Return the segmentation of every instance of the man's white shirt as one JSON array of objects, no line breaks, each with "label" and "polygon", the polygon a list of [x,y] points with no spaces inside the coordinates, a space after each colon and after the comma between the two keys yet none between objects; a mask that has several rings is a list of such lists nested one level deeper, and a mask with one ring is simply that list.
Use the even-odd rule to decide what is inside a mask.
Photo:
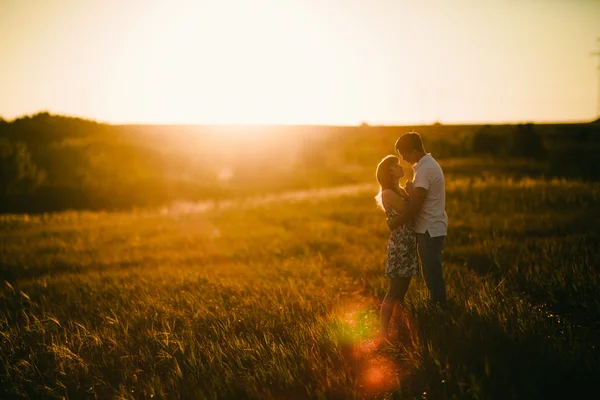
[{"label": "man's white shirt", "polygon": [[412,166],[414,173],[413,183],[415,188],[420,187],[428,191],[421,210],[415,218],[415,233],[424,233],[428,230],[431,237],[445,236],[447,232],[448,219],[445,210],[445,184],[443,172],[436,160],[428,153]]}]

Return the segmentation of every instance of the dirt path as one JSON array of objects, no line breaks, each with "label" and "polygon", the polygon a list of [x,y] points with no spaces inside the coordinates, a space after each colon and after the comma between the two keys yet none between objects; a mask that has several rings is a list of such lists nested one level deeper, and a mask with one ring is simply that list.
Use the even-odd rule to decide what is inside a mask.
[{"label": "dirt path", "polygon": [[164,215],[172,215],[196,213],[223,209],[240,208],[248,208],[261,206],[277,202],[285,201],[289,202],[315,200],[353,195],[364,192],[376,194],[377,186],[373,184],[359,184],[329,187],[325,188],[291,191],[246,197],[247,198],[223,200],[212,200],[197,202],[178,201],[160,208],[160,213]]},{"label": "dirt path", "polygon": [[28,222],[26,223],[59,222],[64,223],[69,221],[96,220],[100,217],[108,217],[115,216],[122,219],[146,217],[154,217],[158,214],[172,216],[201,213],[220,210],[258,207],[281,201],[293,202],[302,201],[315,201],[323,199],[347,196],[363,193],[374,196],[377,190],[376,184],[361,184],[336,186],[323,188],[289,191],[222,200],[215,199],[200,201],[176,201],[160,207],[150,207],[131,210],[108,211],[98,210],[74,210],[36,214],[0,214],[0,223],[6,224]]}]

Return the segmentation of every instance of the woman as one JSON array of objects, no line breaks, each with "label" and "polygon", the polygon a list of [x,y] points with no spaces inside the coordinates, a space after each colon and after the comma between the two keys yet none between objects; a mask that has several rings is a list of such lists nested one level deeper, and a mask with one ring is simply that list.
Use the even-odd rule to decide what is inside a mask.
[{"label": "woman", "polygon": [[[416,239],[412,220],[394,230],[389,239],[387,248],[388,252],[384,275],[389,278],[389,289],[382,303],[380,316],[381,320],[380,336],[377,341],[379,346],[386,340],[389,332],[389,324],[395,306],[403,307],[404,299],[412,277],[418,274],[418,264],[416,244]],[[400,187],[399,180],[405,175],[397,157],[389,154],[377,165],[376,177],[380,187],[379,193],[375,198],[380,208],[385,211],[388,218],[392,217],[400,213],[408,206],[409,194],[405,189]]]}]

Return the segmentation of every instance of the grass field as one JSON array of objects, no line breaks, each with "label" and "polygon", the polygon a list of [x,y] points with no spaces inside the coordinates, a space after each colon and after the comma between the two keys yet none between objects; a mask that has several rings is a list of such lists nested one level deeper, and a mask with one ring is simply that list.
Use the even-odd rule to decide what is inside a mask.
[{"label": "grass field", "polygon": [[596,380],[600,372],[600,183],[513,177],[490,173],[474,176],[448,174],[447,179],[447,210],[450,221],[444,268],[450,303],[447,311],[429,307],[423,278],[412,281],[407,304],[417,324],[398,323],[398,341],[378,352],[369,350],[368,341],[378,330],[378,306],[387,289],[383,271],[388,233],[382,212],[375,208],[373,197],[377,188],[369,182],[346,189],[274,196],[261,200],[116,213],[78,212],[32,215],[7,215],[0,217],[0,398],[295,398],[537,399],[572,398],[597,391]]}]

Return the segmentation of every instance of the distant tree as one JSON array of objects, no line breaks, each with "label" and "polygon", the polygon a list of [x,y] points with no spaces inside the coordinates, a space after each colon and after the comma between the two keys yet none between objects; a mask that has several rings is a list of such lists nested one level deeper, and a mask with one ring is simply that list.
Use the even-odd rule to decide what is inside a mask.
[{"label": "distant tree", "polygon": [[0,194],[4,195],[21,194],[29,192],[37,187],[44,180],[44,173],[38,169],[31,159],[31,156],[25,144],[21,142],[13,143],[4,138],[0,138]]},{"label": "distant tree", "polygon": [[591,130],[581,127],[575,131],[575,137],[577,141],[580,145],[586,143],[590,138],[590,136]]},{"label": "distant tree", "polygon": [[542,136],[538,131],[533,123],[529,123],[517,125],[512,135],[512,143],[510,151],[511,155],[519,157],[526,157],[539,158],[545,155],[546,151]]},{"label": "distant tree", "polygon": [[473,135],[472,142],[472,151],[475,153],[493,155],[498,155],[501,153],[502,139],[500,135],[498,135],[490,125],[484,125]]}]

